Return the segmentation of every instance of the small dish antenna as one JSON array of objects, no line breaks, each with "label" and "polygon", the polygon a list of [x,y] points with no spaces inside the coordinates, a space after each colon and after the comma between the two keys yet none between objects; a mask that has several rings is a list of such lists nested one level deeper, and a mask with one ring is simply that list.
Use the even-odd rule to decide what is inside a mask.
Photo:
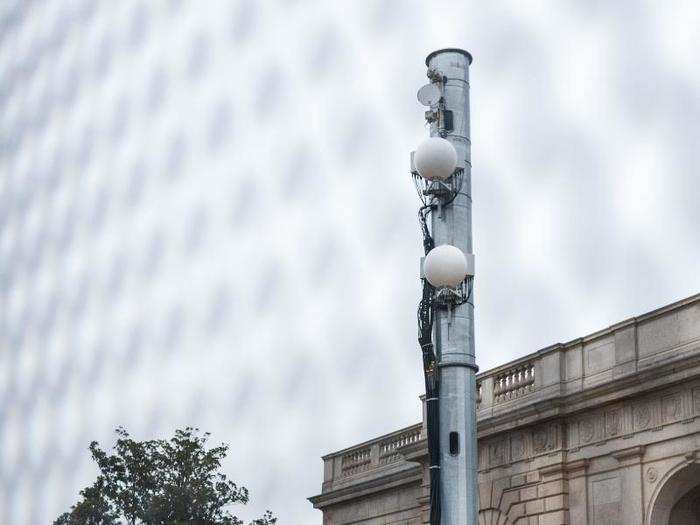
[{"label": "small dish antenna", "polygon": [[434,83],[430,83],[425,85],[418,90],[417,97],[418,101],[422,104],[426,106],[433,106],[437,104],[442,96],[440,88]]}]

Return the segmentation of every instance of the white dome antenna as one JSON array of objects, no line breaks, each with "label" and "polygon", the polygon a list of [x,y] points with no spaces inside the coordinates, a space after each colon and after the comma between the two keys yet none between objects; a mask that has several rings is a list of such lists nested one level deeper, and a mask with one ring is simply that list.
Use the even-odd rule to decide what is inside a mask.
[{"label": "white dome antenna", "polygon": [[454,173],[457,166],[457,152],[453,145],[446,139],[439,137],[430,137],[421,142],[414,154],[414,161],[416,169],[420,176],[429,181],[443,181],[449,178]]},{"label": "white dome antenna", "polygon": [[431,285],[437,288],[456,288],[464,281],[466,277],[473,274],[473,259],[468,259],[466,255],[457,247],[447,244],[443,244],[432,249],[425,258],[423,266],[423,270],[425,277]]}]

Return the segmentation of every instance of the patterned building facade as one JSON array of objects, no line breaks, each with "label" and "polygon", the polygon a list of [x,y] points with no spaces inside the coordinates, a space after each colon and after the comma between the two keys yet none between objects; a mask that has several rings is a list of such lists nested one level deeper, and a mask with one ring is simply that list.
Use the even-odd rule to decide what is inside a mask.
[{"label": "patterned building facade", "polygon": [[[480,524],[504,524],[687,525],[700,523],[700,294],[563,344],[557,344],[478,375],[478,433]],[[324,480],[321,494],[309,499],[323,513],[323,525],[360,524],[387,524],[416,525],[428,522],[427,448],[423,424],[418,424],[324,457]]]},{"label": "patterned building facade", "polygon": [[[166,437],[185,425],[198,426],[242,453],[229,455],[228,475],[249,487],[254,496],[247,510],[251,519],[268,509],[302,520],[314,511],[304,503],[305,489],[276,483],[277,479],[298,476],[315,455],[303,431],[279,441],[276,424],[288,431],[293,404],[309,405],[317,396],[318,384],[303,378],[317,373],[307,365],[300,371],[294,363],[319,363],[327,351],[318,330],[338,342],[351,323],[337,323],[333,305],[339,295],[355,303],[365,257],[380,267],[394,268],[409,256],[397,249],[378,255],[387,238],[375,222],[374,237],[355,247],[355,234],[368,230],[365,222],[337,218],[355,190],[333,186],[347,176],[326,177],[351,150],[357,195],[376,182],[377,161],[366,131],[383,127],[382,97],[370,96],[374,81],[346,83],[346,75],[365,68],[364,53],[338,55],[334,49],[347,48],[346,36],[334,30],[332,10],[288,1],[77,0],[65,2],[6,0],[0,2],[0,524],[45,525],[76,502],[79,490],[94,480],[94,465],[86,448],[93,439],[108,447],[119,425],[140,438]],[[320,98],[328,101],[312,125],[288,127],[306,120]],[[377,328],[386,320],[358,314],[352,322]],[[272,430],[251,437],[240,429],[263,427]],[[272,374],[259,373],[273,357],[278,365]],[[381,141],[400,151],[400,138]],[[399,206],[389,220],[395,235]],[[251,459],[268,456],[266,469]],[[413,224],[398,234],[410,239]],[[299,318],[314,318],[318,324],[298,323]]]}]

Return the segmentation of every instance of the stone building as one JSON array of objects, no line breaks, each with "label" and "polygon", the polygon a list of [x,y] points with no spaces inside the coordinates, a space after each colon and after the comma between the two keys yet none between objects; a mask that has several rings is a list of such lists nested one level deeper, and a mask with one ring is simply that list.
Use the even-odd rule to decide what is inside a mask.
[{"label": "stone building", "polygon": [[[563,344],[556,344],[477,376],[480,524],[508,524],[679,525],[700,524],[700,294]],[[427,449],[423,424],[418,424],[325,456],[322,493],[309,499],[323,514],[323,525],[360,524],[414,525],[428,522]]]}]

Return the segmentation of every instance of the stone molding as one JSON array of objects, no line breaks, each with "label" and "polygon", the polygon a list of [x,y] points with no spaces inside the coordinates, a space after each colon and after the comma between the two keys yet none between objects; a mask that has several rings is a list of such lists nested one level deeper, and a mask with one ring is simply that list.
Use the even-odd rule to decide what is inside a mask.
[{"label": "stone molding", "polygon": [[642,461],[645,451],[646,447],[643,445],[612,452],[611,455],[614,458],[620,463],[637,463]]},{"label": "stone molding", "polygon": [[401,486],[411,484],[419,484],[423,477],[420,465],[407,463],[404,463],[400,469],[391,473],[381,472],[374,477],[360,481],[344,487],[327,491],[308,499],[317,508],[322,508],[336,504],[348,502],[366,497],[371,494],[386,491]]}]

